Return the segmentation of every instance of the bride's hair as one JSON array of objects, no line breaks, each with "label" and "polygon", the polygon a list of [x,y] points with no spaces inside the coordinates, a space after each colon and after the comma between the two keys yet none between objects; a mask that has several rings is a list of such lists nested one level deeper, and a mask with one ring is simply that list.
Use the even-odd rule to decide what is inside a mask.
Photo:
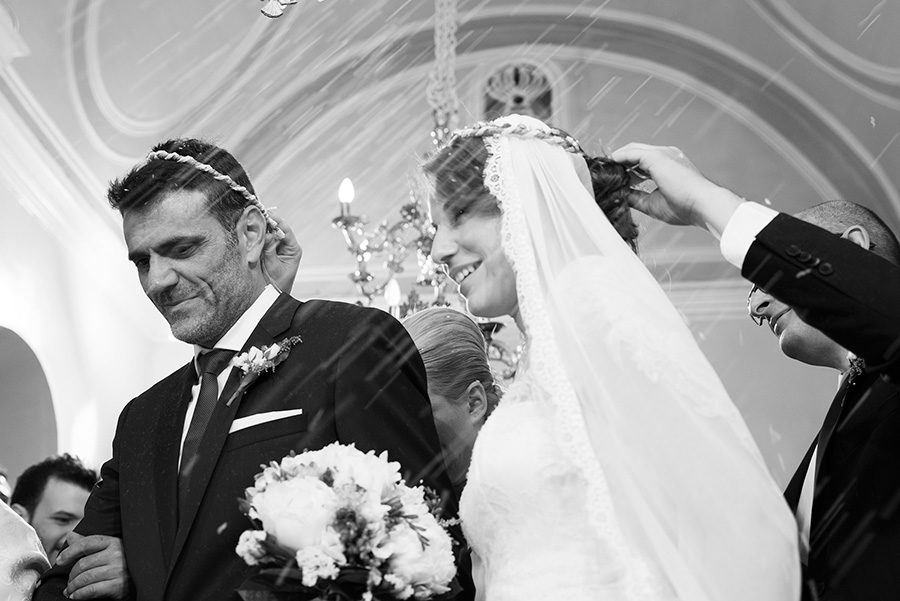
[{"label": "bride's hair", "polygon": [[[484,174],[488,152],[481,137],[461,137],[454,140],[425,161],[422,168],[425,173],[433,182],[435,194],[442,204],[443,209],[455,225],[463,216],[476,215],[496,216],[501,212],[497,200],[489,191],[484,182]],[[637,247],[638,227],[634,221],[627,200],[630,190],[631,180],[625,166],[603,156],[593,157],[583,155],[590,172],[595,201],[616,230],[636,253]]]},{"label": "bride's hair", "polygon": [[423,360],[429,385],[433,387],[436,393],[446,397],[452,401],[461,397],[474,380],[481,382],[487,397],[487,409],[485,417],[497,406],[502,392],[495,382],[488,360],[485,341],[480,328],[468,315],[448,307],[434,307],[416,313],[404,320],[403,324],[413,340]]}]

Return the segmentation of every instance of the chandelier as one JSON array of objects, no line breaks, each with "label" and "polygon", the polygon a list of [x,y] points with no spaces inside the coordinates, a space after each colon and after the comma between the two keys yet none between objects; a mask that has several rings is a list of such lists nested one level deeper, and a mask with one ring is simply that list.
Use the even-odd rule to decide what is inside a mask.
[{"label": "chandelier", "polygon": [[[359,304],[371,305],[376,298],[383,299],[390,313],[399,319],[428,307],[450,305],[445,290],[448,279],[446,273],[435,265],[430,256],[435,230],[428,216],[424,192],[411,177],[409,201],[400,207],[399,216],[391,223],[384,221],[371,230],[366,217],[351,212],[355,191],[352,181],[346,177],[341,183],[338,192],[340,214],[332,220],[332,225],[341,231],[348,249],[355,259],[357,268],[348,275],[362,297]],[[434,28],[435,62],[426,87],[426,98],[432,110],[434,125],[430,135],[433,148],[442,144],[456,125],[458,101],[455,91],[457,0],[435,0],[435,24]],[[487,354],[502,380],[513,378],[523,347],[509,345],[494,337],[504,326],[501,322],[476,319],[487,343]],[[404,273],[404,263],[411,253],[416,253],[418,268],[415,284],[405,298],[396,275]],[[370,263],[377,259],[382,261],[387,274],[379,279],[370,270]],[[424,299],[416,287],[431,288],[430,298]],[[279,0],[271,0],[283,6],[288,3]]]},{"label": "chandelier", "polygon": [[[425,196],[411,177],[409,184],[410,193],[409,201],[401,206],[399,219],[390,224],[385,220],[373,230],[366,229],[368,223],[365,217],[351,214],[351,208],[355,193],[352,181],[345,177],[339,188],[340,215],[332,220],[332,225],[341,230],[350,253],[355,257],[357,266],[350,276],[367,305],[371,304],[374,297],[382,294],[390,312],[400,318],[429,306],[450,305],[445,296],[446,274],[442,269],[437,269],[430,257],[434,229],[427,215]],[[435,60],[426,89],[426,98],[432,110],[434,126],[431,132],[432,145],[436,147],[444,141],[455,124],[458,107],[455,73],[456,65],[457,0],[435,0],[434,42],[435,48]],[[419,271],[415,282],[417,286],[430,286],[432,291],[430,300],[424,301],[414,286],[404,301],[396,275],[404,271],[403,263],[412,251],[416,253]],[[369,263],[375,256],[383,258],[388,275],[379,282],[370,271]]]},{"label": "chandelier", "polygon": [[[375,297],[382,295],[389,310],[394,316],[400,318],[429,306],[445,306],[450,304],[445,299],[446,273],[436,267],[430,256],[434,228],[427,216],[427,211],[421,196],[410,181],[410,201],[401,206],[399,219],[390,224],[385,220],[373,230],[367,229],[368,221],[364,216],[351,214],[351,206],[356,194],[350,178],[345,178],[341,183],[338,192],[340,215],[332,220],[332,226],[342,231],[348,250],[356,259],[356,269],[348,275],[364,300],[363,305],[371,305]],[[424,301],[414,287],[404,300],[396,276],[404,271],[404,263],[411,252],[416,253],[418,269],[415,285],[432,287],[432,295],[429,301]],[[368,267],[374,257],[382,258],[388,275],[378,281]]]}]

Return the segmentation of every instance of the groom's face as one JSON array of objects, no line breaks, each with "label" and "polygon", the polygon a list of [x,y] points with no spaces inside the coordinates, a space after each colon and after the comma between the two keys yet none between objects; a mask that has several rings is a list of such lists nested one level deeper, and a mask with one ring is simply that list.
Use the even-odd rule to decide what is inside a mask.
[{"label": "groom's face", "polygon": [[199,191],[175,191],[163,195],[161,199],[145,207],[128,211],[123,216],[124,233],[130,259],[134,264],[144,291],[170,325],[174,336],[181,341],[211,348],[233,324],[253,300],[253,282],[243,249],[234,233],[227,231],[208,210],[205,194]]}]

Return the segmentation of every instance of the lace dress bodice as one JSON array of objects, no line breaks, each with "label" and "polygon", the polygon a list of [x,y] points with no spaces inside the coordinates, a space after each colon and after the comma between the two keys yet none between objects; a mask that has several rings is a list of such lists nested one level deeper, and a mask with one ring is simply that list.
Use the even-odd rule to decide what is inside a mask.
[{"label": "lace dress bodice", "polygon": [[464,532],[473,552],[474,574],[479,599],[486,601],[517,601],[559,599],[570,601],[622,600],[626,599],[622,555],[589,526],[585,499],[586,485],[578,470],[563,454],[552,434],[552,410],[549,404],[541,402],[526,379],[516,382],[484,425],[475,444],[466,487],[461,497],[460,512]]}]

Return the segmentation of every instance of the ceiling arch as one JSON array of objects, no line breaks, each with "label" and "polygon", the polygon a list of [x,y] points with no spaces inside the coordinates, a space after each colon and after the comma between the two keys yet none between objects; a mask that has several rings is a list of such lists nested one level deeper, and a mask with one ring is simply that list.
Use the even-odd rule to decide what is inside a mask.
[{"label": "ceiling arch", "polygon": [[[805,7],[793,6],[784,0],[752,0],[747,3],[769,22],[773,28],[834,77],[857,89],[886,106],[900,109],[900,68],[862,55],[859,51],[849,47],[812,23],[802,12],[819,11],[825,10],[825,14],[833,20],[848,22],[850,15],[834,15],[818,2],[807,2]],[[898,16],[895,8],[885,6],[887,2],[881,1],[871,11],[868,17],[860,21],[859,25],[865,27],[856,39],[867,33],[866,29],[886,13],[890,14],[885,20],[892,19],[896,23]],[[831,8],[841,7],[849,13],[853,10],[865,12],[868,8],[849,3],[839,3]],[[893,25],[885,24],[887,35],[894,36],[896,32]]]},{"label": "ceiling arch", "polygon": [[[598,49],[659,64],[684,73],[716,89],[759,116],[777,131],[791,132],[791,142],[821,173],[825,173],[842,198],[887,205],[900,216],[900,197],[871,155],[826,111],[767,67],[737,52],[727,44],[671,22],[617,11],[567,11],[558,14],[546,6],[514,13],[486,10],[473,14],[458,27],[459,55],[504,47],[513,48],[536,44]],[[298,131],[283,126],[327,113],[353,90],[403,71],[431,63],[433,31],[427,27],[396,32],[379,44],[377,74],[359,47],[348,47],[325,69],[282,91],[277,100],[261,108],[243,127],[247,134],[235,142],[238,153],[256,160],[258,167],[272,161]]]}]

